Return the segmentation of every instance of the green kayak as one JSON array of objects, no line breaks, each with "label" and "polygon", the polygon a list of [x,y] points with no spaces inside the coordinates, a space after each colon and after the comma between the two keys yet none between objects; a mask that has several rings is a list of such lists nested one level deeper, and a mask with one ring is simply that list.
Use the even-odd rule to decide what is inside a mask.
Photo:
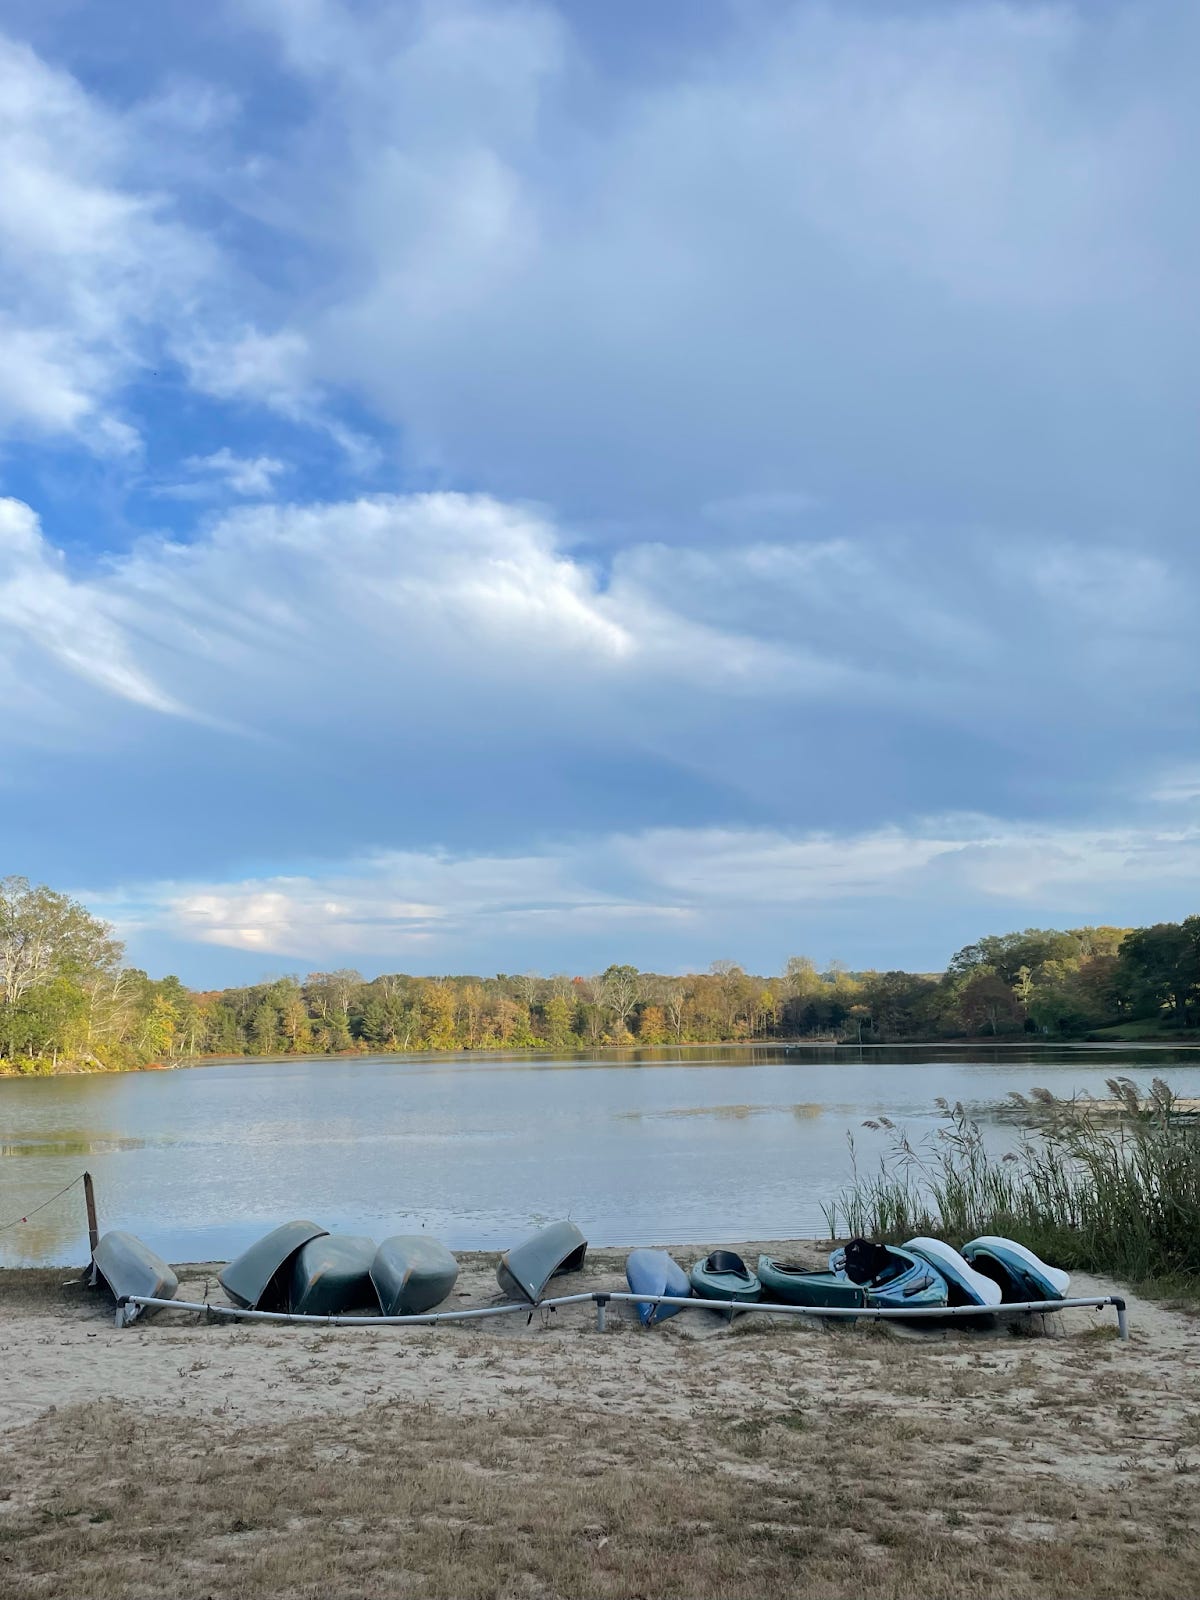
[{"label": "green kayak", "polygon": [[758,1278],[748,1268],[740,1256],[730,1250],[716,1250],[700,1262],[695,1263],[690,1270],[689,1278],[694,1294],[711,1300],[749,1302],[760,1299],[760,1286]]},{"label": "green kayak", "polygon": [[765,1255],[759,1255],[757,1273],[765,1300],[776,1303],[818,1307],[864,1307],[867,1303],[867,1294],[864,1288],[830,1271],[816,1271],[777,1261]]}]

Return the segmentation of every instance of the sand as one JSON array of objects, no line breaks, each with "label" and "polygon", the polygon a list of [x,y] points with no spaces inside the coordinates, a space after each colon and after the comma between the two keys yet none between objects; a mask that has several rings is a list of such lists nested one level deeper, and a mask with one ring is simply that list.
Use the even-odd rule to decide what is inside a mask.
[{"label": "sand", "polygon": [[[1114,1311],[1073,1310],[984,1333],[958,1328],[919,1331],[689,1312],[643,1331],[629,1307],[609,1306],[609,1331],[597,1334],[592,1305],[433,1330],[324,1328],[215,1322],[167,1312],[117,1331],[109,1302],[62,1270],[0,1273],[0,1563],[0,1592],[10,1595],[159,1593],[138,1564],[165,1512],[152,1510],[157,1460],[169,1460],[160,1494],[195,1507],[195,1525],[164,1546],[178,1595],[270,1594],[640,1593],[643,1530],[623,1555],[620,1527],[679,1514],[656,1502],[678,1478],[676,1504],[694,1504],[702,1464],[706,1561],[677,1577],[649,1568],[655,1593],[1033,1594],[1079,1592],[1164,1595],[1200,1592],[1200,1519],[1188,1478],[1200,1468],[1200,1325],[1189,1312],[1129,1295],[1131,1341],[1117,1343]],[[223,1494],[255,1451],[299,1452],[305,1471],[349,1448],[352,1465],[328,1484],[319,1505],[369,1483],[415,1420],[443,1475],[411,1506],[408,1578],[394,1589],[381,1569],[392,1520],[379,1514],[373,1566],[338,1588],[331,1532],[314,1506],[313,1568],[282,1566],[285,1496],[262,1501],[234,1559],[223,1554],[218,1484],[188,1462],[227,1460]],[[474,1513],[480,1539],[502,1542],[474,1568],[425,1528],[448,1492],[464,1503],[486,1481],[492,1509]],[[755,1580],[739,1589],[741,1566],[724,1566],[729,1538],[741,1549],[749,1490],[795,1505],[747,1548]],[[569,1568],[575,1588],[559,1577],[573,1520],[605,1502],[605,1560]],[[492,1256],[464,1256],[456,1303],[499,1303]],[[599,1252],[563,1288],[623,1288],[623,1253]],[[180,1298],[222,1301],[214,1266],[181,1268]],[[499,1504],[543,1498],[547,1509],[517,1544]],[[85,1473],[69,1441],[107,1438],[101,1482]],[[670,1459],[621,1511],[613,1507],[670,1438]],[[71,1590],[70,1572],[108,1541],[91,1590]],[[590,1460],[618,1476],[588,1498],[575,1492]],[[815,1245],[773,1243],[770,1252],[820,1262]],[[1073,1294],[1120,1293],[1114,1285],[1078,1276]],[[939,1565],[924,1550],[930,1528],[946,1544]],[[128,1501],[120,1487],[136,1470],[141,1488]],[[386,1505],[393,1489],[385,1476],[371,1492]],[[538,1441],[523,1457],[511,1456],[516,1438]]]}]

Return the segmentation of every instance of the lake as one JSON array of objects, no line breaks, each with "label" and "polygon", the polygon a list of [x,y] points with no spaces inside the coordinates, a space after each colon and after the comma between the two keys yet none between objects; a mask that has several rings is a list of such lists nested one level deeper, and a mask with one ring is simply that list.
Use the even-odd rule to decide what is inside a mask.
[{"label": "lake", "polygon": [[[171,1261],[228,1259],[272,1225],[305,1216],[329,1228],[382,1236],[425,1228],[455,1248],[503,1248],[540,1221],[570,1214],[596,1245],[822,1236],[826,1229],[822,1208],[850,1176],[847,1134],[853,1132],[861,1161],[873,1166],[886,1138],[860,1125],[882,1114],[923,1138],[937,1127],[936,1097],[959,1100],[979,1114],[997,1147],[1021,1137],[1011,1122],[988,1113],[1012,1091],[1044,1084],[1058,1094],[1103,1093],[1105,1077],[1125,1072],[1145,1084],[1162,1074],[1180,1094],[1200,1095],[1200,1050],[959,1046],[839,1050],[778,1046],[629,1050],[597,1056],[396,1056],[245,1061],[150,1073],[0,1081],[0,1225],[24,1216],[87,1168],[95,1178],[101,1228],[130,1228]],[[0,1234],[0,1263],[78,1262],[88,1254],[80,1188]]]}]

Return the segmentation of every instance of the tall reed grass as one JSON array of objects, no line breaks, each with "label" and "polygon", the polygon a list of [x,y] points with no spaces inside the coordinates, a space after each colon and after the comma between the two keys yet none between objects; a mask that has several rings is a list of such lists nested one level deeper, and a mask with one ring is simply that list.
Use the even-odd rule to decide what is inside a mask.
[{"label": "tall reed grass", "polygon": [[1058,1266],[1114,1275],[1128,1282],[1174,1288],[1200,1287],[1200,1125],[1180,1112],[1170,1085],[1156,1078],[1146,1094],[1128,1077],[1107,1080],[1112,1106],[1060,1100],[1043,1088],[1010,1097],[1010,1109],[1028,1119],[1019,1150],[998,1155],[986,1150],[981,1129],[960,1104],[936,1101],[945,1123],[918,1145],[886,1117],[865,1125],[891,1132],[891,1146],[874,1174],[860,1174],[855,1152],[852,1184],[824,1210],[831,1235],[897,1241],[917,1234],[934,1235],[958,1246],[980,1233],[1013,1237]]}]

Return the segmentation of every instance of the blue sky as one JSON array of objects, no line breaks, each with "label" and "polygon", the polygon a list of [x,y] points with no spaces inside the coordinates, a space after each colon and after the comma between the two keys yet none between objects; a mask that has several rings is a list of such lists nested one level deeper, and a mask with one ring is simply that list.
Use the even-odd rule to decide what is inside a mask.
[{"label": "blue sky", "polygon": [[131,4],[104,16],[81,0],[9,0],[0,10],[0,829],[4,868],[72,890],[115,921],[137,962],[202,986],[327,965],[412,971],[594,970],[617,958],[672,971],[727,958],[772,971],[790,955],[932,969],[982,930],[1179,917],[1200,906],[1197,373],[1196,11],[1168,4],[399,4],[330,0]]}]

